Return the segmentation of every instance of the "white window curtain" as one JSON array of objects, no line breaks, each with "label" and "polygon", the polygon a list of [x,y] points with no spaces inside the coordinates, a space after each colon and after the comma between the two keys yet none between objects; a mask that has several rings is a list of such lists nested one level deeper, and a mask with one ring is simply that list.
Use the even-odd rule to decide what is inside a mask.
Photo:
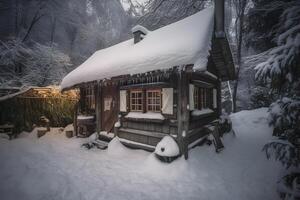
[{"label": "white window curtain", "polygon": [[127,91],[125,90],[120,90],[120,112],[127,112],[127,97],[126,95]]},{"label": "white window curtain", "polygon": [[214,109],[217,108],[217,90],[215,89],[213,89],[213,107]]},{"label": "white window curtain", "polygon": [[193,84],[189,84],[189,110],[194,110],[195,109],[194,98],[194,85]]},{"label": "white window curtain", "polygon": [[162,113],[164,114],[168,114],[172,115],[173,113],[173,88],[162,88]]}]

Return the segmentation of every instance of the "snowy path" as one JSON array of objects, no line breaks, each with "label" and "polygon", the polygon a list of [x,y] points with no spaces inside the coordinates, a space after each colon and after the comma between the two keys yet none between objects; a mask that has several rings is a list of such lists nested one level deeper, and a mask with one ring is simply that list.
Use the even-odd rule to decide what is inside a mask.
[{"label": "snowy path", "polygon": [[225,148],[220,154],[215,154],[213,146],[206,146],[198,147],[190,151],[190,157],[188,162],[181,158],[170,164],[164,164],[157,161],[153,154],[139,150],[131,150],[124,147],[115,139],[110,144],[108,150],[86,150],[80,147],[82,139],[68,139],[56,129],[40,139],[36,139],[33,133],[26,137],[10,141],[0,138],[0,198],[4,200],[13,199],[26,199],[30,200],[41,199],[45,200],[68,199],[72,200],[83,199],[120,199],[124,200],[159,199],[195,199],[210,200],[221,199],[236,200],[253,199],[258,200],[277,199],[275,188],[276,179],[279,168],[278,164],[267,160],[261,150],[264,143],[271,139],[271,130],[267,125],[265,108],[252,111],[243,111],[231,116],[234,126],[236,137],[231,134],[225,136],[224,140]]}]

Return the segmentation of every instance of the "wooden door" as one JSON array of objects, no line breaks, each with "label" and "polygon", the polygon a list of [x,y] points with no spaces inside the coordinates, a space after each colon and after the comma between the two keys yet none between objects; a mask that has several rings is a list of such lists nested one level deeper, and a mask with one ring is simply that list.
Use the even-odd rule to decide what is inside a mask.
[{"label": "wooden door", "polygon": [[110,132],[112,132],[114,127],[115,122],[118,120],[119,106],[119,91],[117,86],[113,85],[108,85],[110,86],[106,86],[102,87],[102,96],[101,100],[102,108],[102,114],[101,118],[102,120],[101,122],[102,126],[102,130]]}]

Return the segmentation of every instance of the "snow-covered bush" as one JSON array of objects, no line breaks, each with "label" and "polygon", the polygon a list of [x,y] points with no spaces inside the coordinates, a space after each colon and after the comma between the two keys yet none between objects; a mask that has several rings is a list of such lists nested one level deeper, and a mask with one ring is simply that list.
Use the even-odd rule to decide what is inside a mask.
[{"label": "snow-covered bush", "polygon": [[271,104],[269,111],[269,123],[274,126],[273,135],[278,136],[280,140],[273,141],[265,145],[264,149],[268,158],[274,155],[275,159],[281,162],[284,166],[288,167],[292,166],[299,166],[300,160],[300,108],[300,99],[293,99],[285,97],[285,98],[279,100]]},{"label": "snow-covered bush", "polygon": [[277,99],[275,99],[277,95],[276,93],[271,93],[269,88],[264,86],[257,85],[254,89],[253,87],[252,93],[250,97],[251,104],[251,108],[254,108],[269,107],[273,101]]}]

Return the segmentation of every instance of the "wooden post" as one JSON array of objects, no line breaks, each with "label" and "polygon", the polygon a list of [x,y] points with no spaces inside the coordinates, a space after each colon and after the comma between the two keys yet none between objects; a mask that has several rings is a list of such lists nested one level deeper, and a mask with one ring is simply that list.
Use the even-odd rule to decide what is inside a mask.
[{"label": "wooden post", "polygon": [[96,116],[96,131],[98,135],[100,132],[100,123],[99,125],[100,119],[100,109],[99,109],[101,102],[99,96],[100,85],[98,81],[96,84],[95,91],[95,110],[96,114],[95,112]]},{"label": "wooden post", "polygon": [[222,107],[221,100],[222,102],[221,97],[221,82],[222,81],[218,80],[217,87],[217,114],[219,118],[222,113]]},{"label": "wooden post", "polygon": [[182,87],[183,89],[182,93],[183,97],[182,106],[182,111],[183,121],[182,119],[183,126],[183,130],[185,133],[185,137],[183,138],[184,146],[184,153],[185,159],[188,159],[188,140],[189,122],[190,115],[189,102],[189,77],[187,72],[185,70],[182,75]]},{"label": "wooden post", "polygon": [[102,110],[103,104],[102,106],[103,102],[102,104],[103,100],[102,102],[102,82],[99,82],[98,85],[98,95],[97,106],[98,104],[97,108],[96,113],[98,113],[99,119],[97,121],[99,133],[101,131],[102,127]]},{"label": "wooden post", "polygon": [[184,155],[185,159],[188,159],[188,151],[186,139],[188,128],[189,112],[187,108],[188,102],[188,91],[187,75],[185,71],[179,71],[178,73],[177,84],[178,82],[177,91],[178,89],[177,96],[178,99],[177,104],[177,112],[178,130],[178,134],[177,136],[180,149],[181,153]]},{"label": "wooden post", "polygon": [[78,110],[79,103],[78,101],[75,105],[74,109],[73,124],[73,125],[75,136],[79,135],[78,134],[77,120]]}]

